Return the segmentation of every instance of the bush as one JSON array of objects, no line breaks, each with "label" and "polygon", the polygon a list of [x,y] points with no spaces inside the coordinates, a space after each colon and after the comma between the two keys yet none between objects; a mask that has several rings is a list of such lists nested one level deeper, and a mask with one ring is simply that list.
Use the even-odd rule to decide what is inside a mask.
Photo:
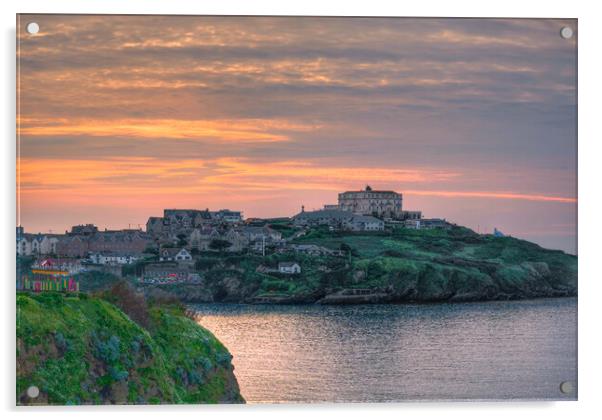
[{"label": "bush", "polygon": [[154,246],[148,246],[143,252],[146,254],[158,255],[159,254],[158,249]]},{"label": "bush", "polygon": [[94,331],[91,337],[93,347],[93,351],[96,357],[101,360],[108,364],[111,364],[119,360],[120,354],[120,341],[118,337],[113,334],[106,342],[100,339]]},{"label": "bush", "polygon": [[224,367],[228,367],[230,364],[232,359],[232,355],[230,353],[226,352],[221,352],[216,355],[216,362],[220,365]]},{"label": "bush", "polygon": [[64,336],[61,332],[57,332],[54,334],[55,344],[58,350],[64,353],[70,349],[70,343]]},{"label": "bush", "polygon": [[111,375],[112,379],[118,382],[126,380],[128,378],[129,374],[128,372],[124,370],[120,370],[111,366],[109,369],[109,374]]},{"label": "bush", "polygon": [[135,291],[131,284],[125,281],[120,281],[113,286],[108,292],[105,292],[105,298],[116,305],[134,321],[146,328],[150,328],[150,318],[148,306],[143,294]]},{"label": "bush", "polygon": [[113,285],[122,280],[114,274],[97,271],[89,271],[80,273],[74,276],[74,279],[79,282],[81,291],[90,292],[109,289]]},{"label": "bush", "polygon": [[200,258],[196,260],[195,265],[195,269],[198,270],[210,270],[220,263],[220,260],[215,258]]},{"label": "bush", "polygon": [[209,247],[211,250],[215,250],[221,252],[227,249],[232,246],[232,243],[226,240],[216,239],[214,239],[210,242]]}]

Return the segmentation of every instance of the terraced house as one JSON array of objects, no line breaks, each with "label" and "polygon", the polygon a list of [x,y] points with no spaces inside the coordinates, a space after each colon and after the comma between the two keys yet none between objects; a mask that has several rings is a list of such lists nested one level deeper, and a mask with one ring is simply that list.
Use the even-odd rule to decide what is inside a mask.
[{"label": "terraced house", "polygon": [[335,210],[321,210],[305,212],[303,208],[302,212],[293,217],[293,222],[296,226],[303,227],[308,227],[327,226],[333,230],[364,231],[381,231],[385,229],[384,221],[374,217],[355,214],[349,211]]},{"label": "terraced house", "polygon": [[194,229],[210,226],[227,225],[234,225],[242,222],[242,212],[225,209],[216,211],[191,209],[164,209],[163,217],[149,217],[146,226],[146,232],[155,238],[164,237],[167,235],[188,234]]},{"label": "terraced house", "polygon": [[22,229],[17,231],[16,246],[17,255],[20,256],[43,255],[53,255],[57,253],[57,245],[62,235],[40,234],[42,233],[34,234],[24,233]]}]

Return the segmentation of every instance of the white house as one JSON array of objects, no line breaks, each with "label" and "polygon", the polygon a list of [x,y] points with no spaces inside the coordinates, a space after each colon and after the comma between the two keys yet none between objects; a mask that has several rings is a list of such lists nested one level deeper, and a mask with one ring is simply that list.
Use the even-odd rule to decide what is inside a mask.
[{"label": "white house", "polygon": [[192,261],[192,255],[184,248],[179,249],[177,248],[162,248],[160,252],[160,256],[159,261]]},{"label": "white house", "polygon": [[280,262],[278,265],[278,270],[280,273],[287,274],[297,274],[301,273],[301,268],[299,264],[295,262]]},{"label": "white house", "polygon": [[420,219],[408,219],[410,220],[405,220],[403,223],[404,227],[412,229],[420,229],[421,227],[421,223]]},{"label": "white house", "polygon": [[28,256],[32,254],[31,247],[31,242],[26,239],[28,238],[22,237],[18,239],[17,240],[17,255],[22,256]]},{"label": "white house", "polygon": [[97,264],[106,265],[116,265],[131,264],[140,259],[140,256],[129,254],[125,254],[113,252],[99,252],[90,254],[90,259],[93,263]]},{"label": "white house", "polygon": [[346,223],[348,228],[354,231],[380,231],[384,230],[384,221],[374,217],[370,216],[354,215],[352,219]]}]

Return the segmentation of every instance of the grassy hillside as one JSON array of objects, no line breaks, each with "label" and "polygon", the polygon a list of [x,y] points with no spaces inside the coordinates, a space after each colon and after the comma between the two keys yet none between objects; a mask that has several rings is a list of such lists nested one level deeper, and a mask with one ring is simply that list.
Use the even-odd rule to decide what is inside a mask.
[{"label": "grassy hillside", "polygon": [[[346,303],[341,299],[320,300],[325,297],[359,289],[374,294],[368,301],[456,301],[512,299],[577,295],[577,257],[558,251],[548,250],[530,242],[510,237],[495,237],[491,235],[481,235],[460,226],[446,230],[414,230],[400,228],[392,231],[367,233],[331,232],[326,229],[312,229],[292,242],[303,244],[313,244],[334,250],[345,250],[345,257],[311,256],[291,253],[270,255],[265,257],[255,255],[201,256],[197,261],[196,266],[204,280],[203,285],[173,285],[144,287],[147,293],[165,293],[174,295],[185,301],[310,302]],[[303,267],[300,275],[286,275],[262,270],[262,266],[274,269],[280,261],[297,261]]]},{"label": "grassy hillside", "polygon": [[[242,402],[227,349],[209,332],[184,316],[182,310],[176,306],[151,306],[148,310],[148,325],[144,328],[115,306],[103,299],[82,294],[70,296],[47,292],[39,294],[17,293],[17,400],[19,404],[113,404]],[[36,385],[41,391],[40,396],[34,400],[27,399],[26,390],[31,385]]]}]

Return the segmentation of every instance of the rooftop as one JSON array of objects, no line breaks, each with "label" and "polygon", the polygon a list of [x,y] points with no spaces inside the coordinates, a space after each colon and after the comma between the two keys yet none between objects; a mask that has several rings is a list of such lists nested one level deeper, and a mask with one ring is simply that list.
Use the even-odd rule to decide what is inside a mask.
[{"label": "rooftop", "polygon": [[350,212],[339,210],[317,210],[315,211],[307,211],[309,212],[304,211],[293,217],[298,218],[315,219],[326,218],[341,218],[339,219],[347,218],[351,218],[355,215]]}]

